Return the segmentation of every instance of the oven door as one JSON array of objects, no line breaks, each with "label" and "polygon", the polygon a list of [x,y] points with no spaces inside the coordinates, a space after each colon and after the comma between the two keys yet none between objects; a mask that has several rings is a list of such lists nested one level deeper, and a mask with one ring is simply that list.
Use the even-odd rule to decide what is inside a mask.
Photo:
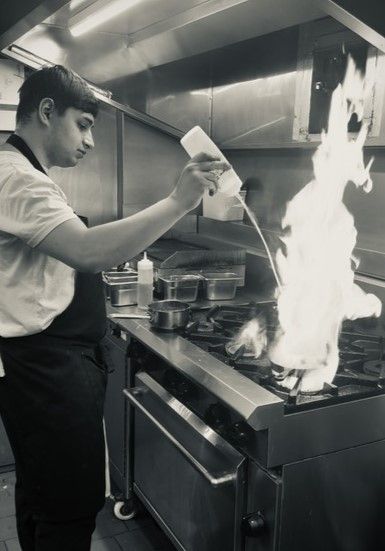
[{"label": "oven door", "polygon": [[129,438],[133,448],[133,472],[134,490],[163,528],[178,549],[189,551],[210,551],[217,549],[223,551],[239,551],[242,545],[240,528],[243,505],[245,458],[187,408],[146,373],[136,374],[135,388],[124,390],[125,394],[134,410],[133,434]]}]

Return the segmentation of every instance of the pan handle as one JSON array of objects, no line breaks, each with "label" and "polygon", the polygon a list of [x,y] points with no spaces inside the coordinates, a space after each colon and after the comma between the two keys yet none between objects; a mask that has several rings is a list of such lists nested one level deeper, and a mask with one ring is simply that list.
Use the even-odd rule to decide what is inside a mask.
[{"label": "pan handle", "polygon": [[149,314],[145,314],[125,313],[112,313],[107,316],[111,319],[150,319],[150,315]]}]

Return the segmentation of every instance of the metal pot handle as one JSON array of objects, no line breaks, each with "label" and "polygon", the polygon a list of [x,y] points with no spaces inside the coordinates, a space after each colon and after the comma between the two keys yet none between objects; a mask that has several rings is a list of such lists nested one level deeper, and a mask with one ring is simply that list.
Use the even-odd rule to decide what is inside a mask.
[{"label": "metal pot handle", "polygon": [[145,313],[141,314],[133,313],[112,313],[108,315],[108,318],[113,319],[149,319],[151,315]]},{"label": "metal pot handle", "polygon": [[237,472],[224,473],[223,475],[215,477],[165,428],[138,400],[132,392],[140,393],[141,389],[135,389],[134,387],[133,392],[125,389],[124,393],[127,397],[133,406],[140,410],[162,433],[181,453],[186,459],[212,486],[216,487],[235,482],[237,476]]}]

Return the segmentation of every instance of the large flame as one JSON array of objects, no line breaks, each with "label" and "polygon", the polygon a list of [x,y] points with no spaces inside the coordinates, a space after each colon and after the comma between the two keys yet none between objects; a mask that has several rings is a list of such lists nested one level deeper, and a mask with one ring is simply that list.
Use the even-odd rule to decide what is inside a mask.
[{"label": "large flame", "polygon": [[313,156],[314,178],[289,202],[282,224],[285,234],[283,238],[284,248],[277,252],[276,261],[282,285],[277,297],[280,328],[277,333],[275,341],[269,352],[270,359],[276,364],[288,369],[304,370],[301,385],[302,391],[314,391],[322,389],[324,383],[331,383],[337,370],[339,361],[338,338],[343,320],[371,316],[379,316],[381,312],[381,302],[376,296],[366,293],[354,283],[354,270],[358,264],[352,253],[356,243],[356,231],[353,218],[342,201],[345,187],[349,181],[369,192],[372,186],[369,171],[372,161],[365,167],[363,157],[363,147],[368,129],[363,122],[356,140],[349,139],[348,124],[353,112],[361,121],[363,114],[363,101],[366,88],[364,79],[357,69],[350,56],[344,81],[332,94],[327,133],[323,132],[321,143]]}]

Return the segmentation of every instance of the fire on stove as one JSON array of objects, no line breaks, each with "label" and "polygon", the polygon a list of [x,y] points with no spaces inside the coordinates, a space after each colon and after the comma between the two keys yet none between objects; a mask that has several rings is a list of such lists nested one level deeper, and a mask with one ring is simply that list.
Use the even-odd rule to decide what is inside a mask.
[{"label": "fire on stove", "polygon": [[[369,85],[349,54],[344,82],[336,87],[332,95],[327,131],[322,132],[321,143],[313,156],[314,178],[288,204],[282,223],[284,234],[281,238],[282,244],[275,257],[278,271],[276,294],[279,324],[274,327],[274,339],[268,339],[264,319],[253,314],[233,337],[233,342],[227,344],[227,353],[232,358],[249,357],[258,358],[267,353],[272,363],[279,367],[274,370],[276,384],[292,394],[300,390],[309,394],[319,393],[331,388],[339,366],[339,339],[343,321],[372,316],[379,317],[382,309],[381,301],[374,294],[366,294],[354,281],[354,272],[360,261],[353,255],[357,234],[353,217],[342,200],[346,185],[351,182],[368,193],[373,188],[369,172],[374,158],[365,166],[363,159],[363,148],[368,129],[363,119],[364,98],[370,91]],[[349,137],[348,124],[353,115],[362,124],[356,140]],[[236,318],[238,314],[227,310],[222,315],[223,321]],[[210,330],[215,330],[215,322],[209,320]],[[269,253],[273,272],[276,276],[275,266]]]},{"label": "fire on stove", "polygon": [[[363,100],[369,88],[362,74],[356,69],[353,59],[349,56],[344,82],[336,87],[332,95],[327,132],[323,131],[321,143],[313,156],[314,178],[289,203],[281,226],[287,232],[283,238],[284,248],[278,251],[276,259],[282,284],[277,294],[280,325],[274,345],[269,352],[272,361],[288,369],[288,374],[282,383],[291,389],[299,385],[306,391],[320,391],[325,383],[332,384],[339,365],[338,341],[342,320],[381,315],[381,301],[372,294],[366,294],[354,281],[354,270],[358,265],[358,260],[353,255],[357,235],[353,217],[343,202],[343,192],[349,181],[367,192],[371,192],[372,182],[369,172],[373,158],[365,168],[363,160],[363,147],[367,133],[367,127],[363,120]],[[356,140],[350,139],[347,126],[353,114],[361,123],[361,128]]]},{"label": "fire on stove", "polygon": [[[279,325],[276,301],[259,302],[241,306],[216,306],[206,313],[200,311],[199,318],[190,323],[185,332],[186,338],[238,372],[284,399],[286,409],[303,408],[329,404],[385,392],[385,362],[383,337],[366,333],[359,321],[355,322],[345,320],[339,339],[339,361],[336,375],[332,383],[325,382],[322,388],[312,391],[303,388],[302,383],[304,370],[288,370],[273,363],[269,355],[269,347],[275,343],[276,330]],[[254,342],[249,342],[249,330],[258,331],[260,347],[256,349]],[[288,388],[288,382],[291,378],[292,384]]]}]

